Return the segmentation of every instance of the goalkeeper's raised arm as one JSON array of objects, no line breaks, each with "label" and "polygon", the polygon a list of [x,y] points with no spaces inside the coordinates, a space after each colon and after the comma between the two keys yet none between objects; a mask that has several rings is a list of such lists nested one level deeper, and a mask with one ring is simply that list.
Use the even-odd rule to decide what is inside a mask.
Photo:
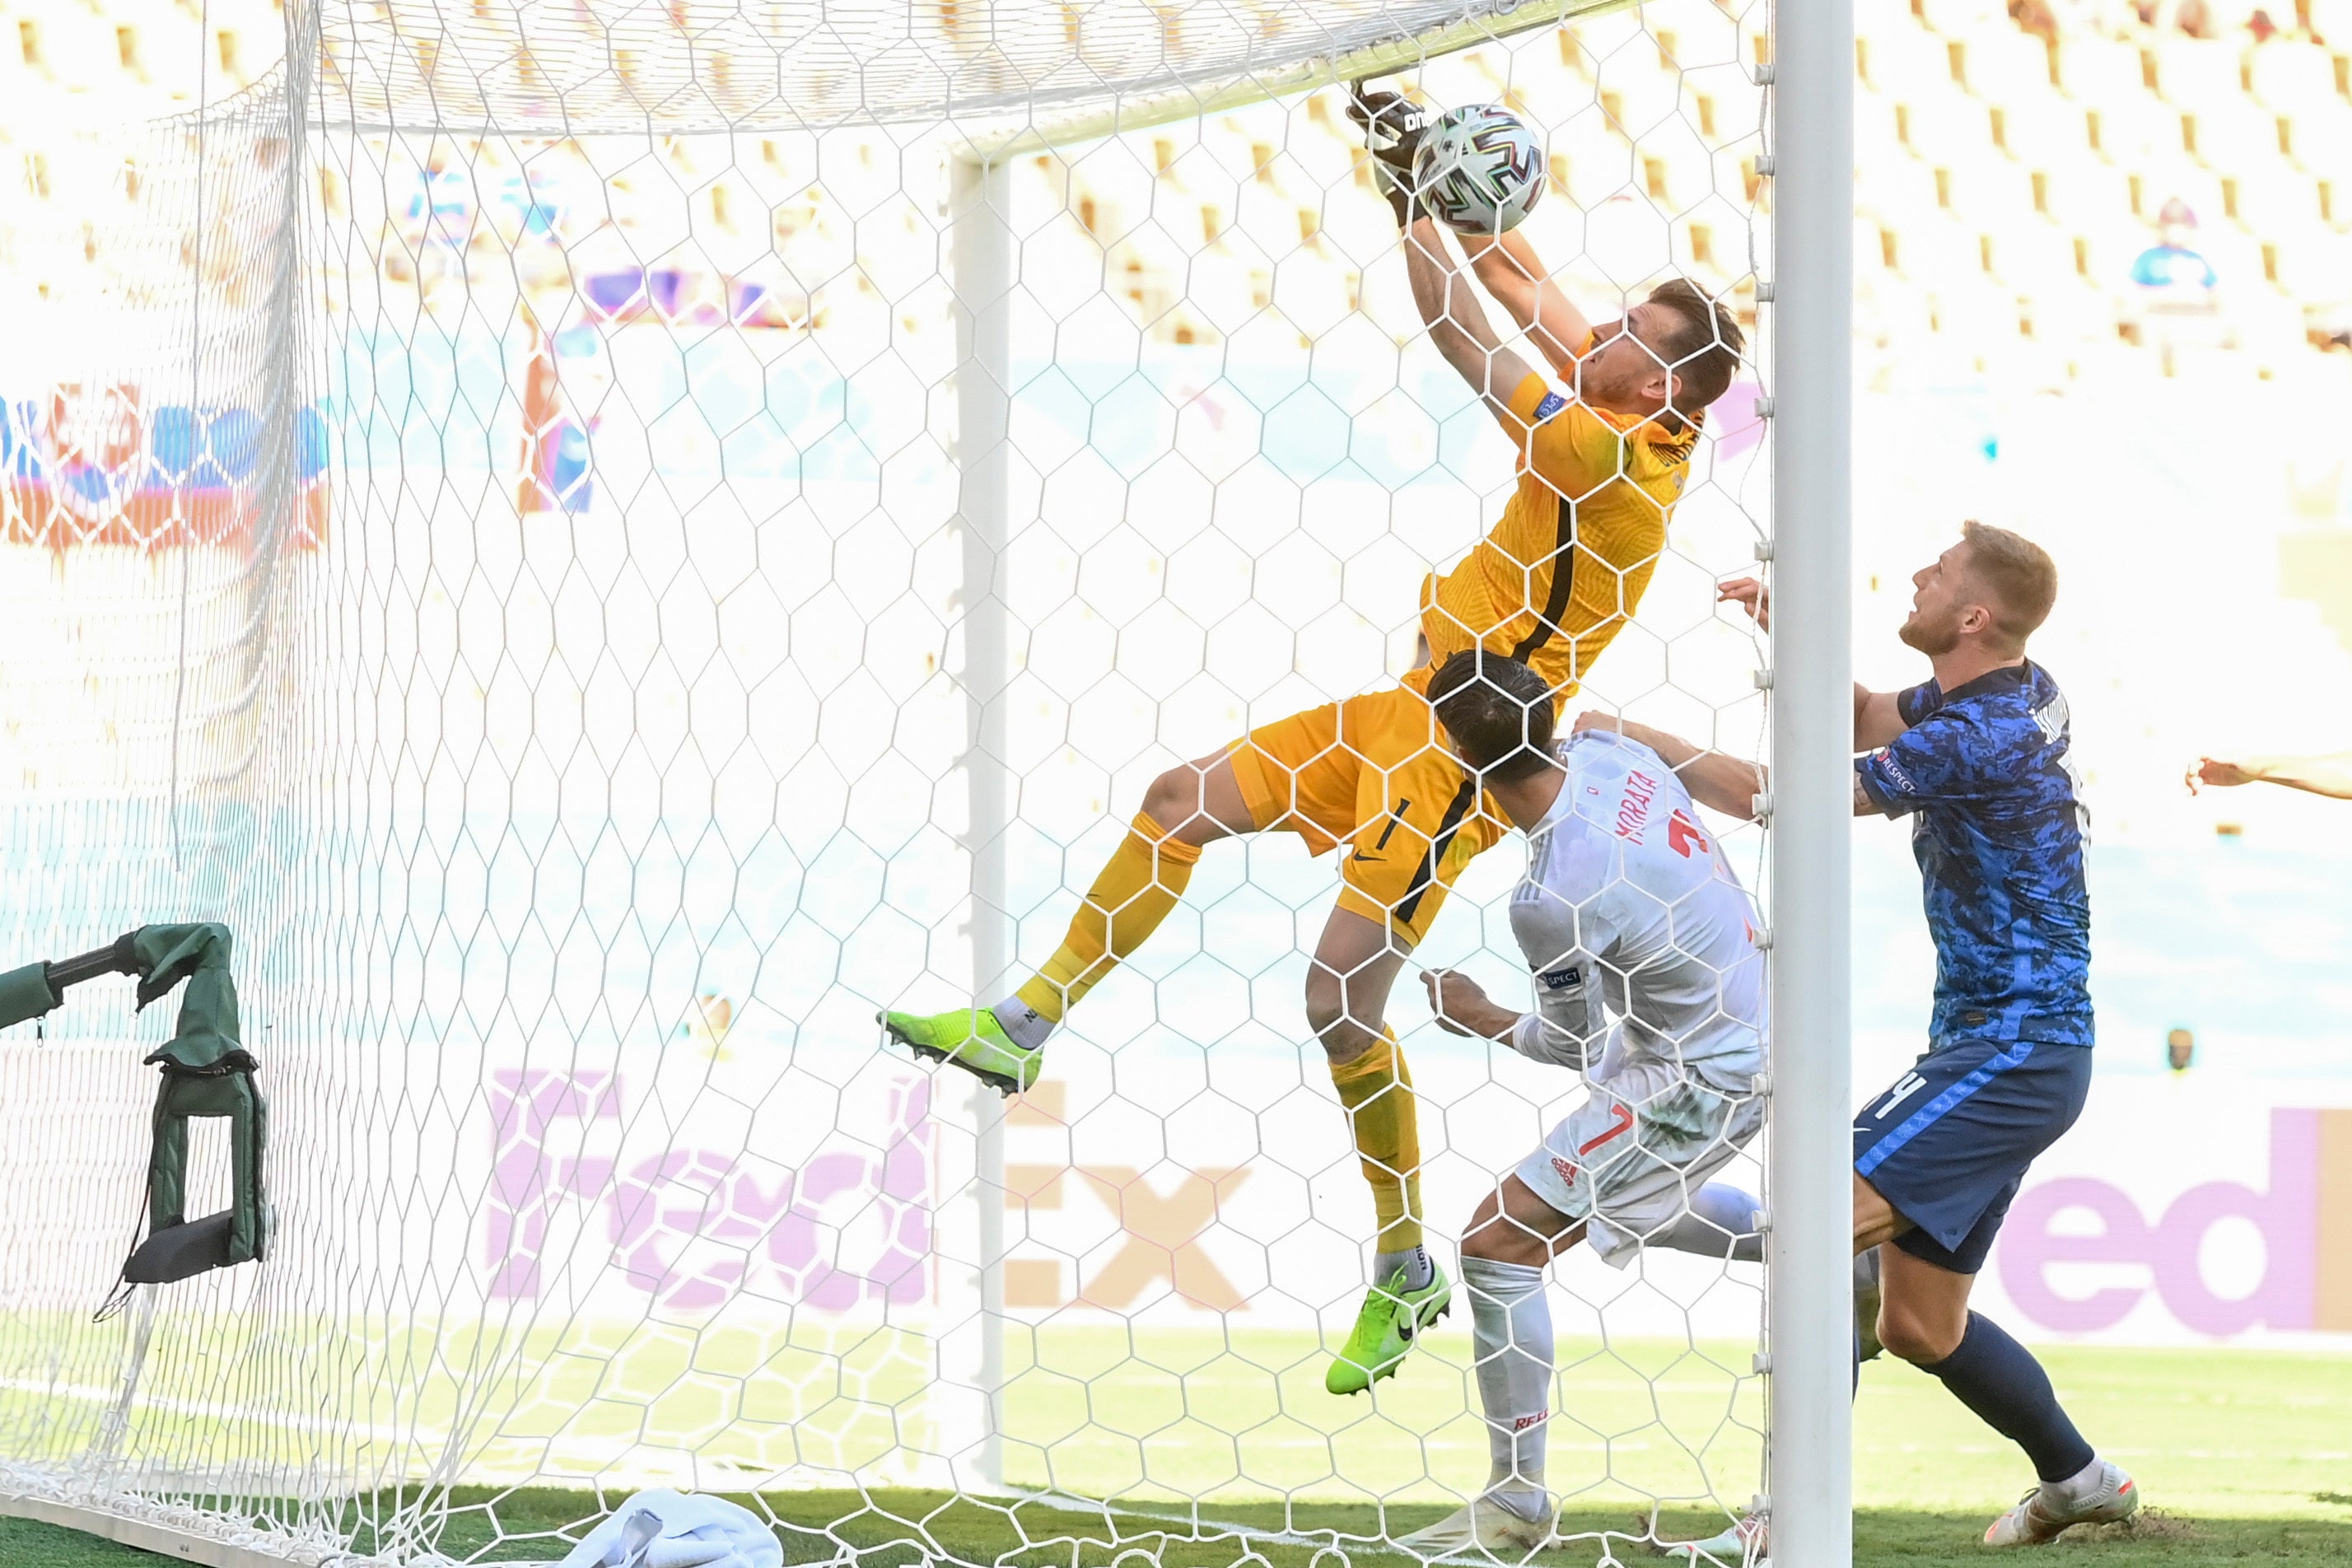
[{"label": "goalkeeper's raised arm", "polygon": [[[1554,280],[1522,228],[1494,236],[1464,236],[1460,241],[1476,280],[1510,318],[1519,334],[1528,339],[1557,377],[1572,379],[1578,361],[1594,342],[1594,325]],[[1350,100],[1349,114],[1365,132],[1367,147],[1379,165],[1381,189],[1391,202],[1402,230],[1412,230],[1415,218],[1425,217],[1411,195],[1419,141],[1428,123],[1428,111],[1402,95],[1389,91],[1366,92],[1359,83]]]},{"label": "goalkeeper's raised arm", "polygon": [[1454,261],[1443,230],[1426,216],[1416,215],[1407,231],[1404,248],[1412,294],[1433,346],[1480,396],[1509,433],[1523,438],[1530,421],[1511,406],[1514,395],[1534,373],[1523,357],[1502,345],[1475,292]]},{"label": "goalkeeper's raised arm", "polygon": [[1517,228],[1497,237],[1465,236],[1461,243],[1477,282],[1507,312],[1559,377],[1572,379],[1578,361],[1593,346],[1594,325],[1551,277],[1524,231]]}]

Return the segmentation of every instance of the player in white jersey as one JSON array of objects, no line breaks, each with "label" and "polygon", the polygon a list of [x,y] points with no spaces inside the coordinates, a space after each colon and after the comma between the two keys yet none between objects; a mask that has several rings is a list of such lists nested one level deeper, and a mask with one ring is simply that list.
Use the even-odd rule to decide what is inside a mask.
[{"label": "player in white jersey", "polygon": [[1534,977],[1538,1008],[1525,1014],[1496,1003],[1468,976],[1446,971],[1423,975],[1441,1026],[1583,1074],[1591,1094],[1480,1205],[1463,1239],[1461,1280],[1472,1294],[1477,1381],[1490,1436],[1490,1480],[1471,1505],[1402,1543],[1425,1554],[1536,1551],[1549,1536],[1555,1513],[1542,1475],[1553,1371],[1553,1338],[1543,1279],[1549,1259],[1581,1240],[1620,1268],[1647,1244],[1734,1257],[1752,1228],[1753,1198],[1703,1183],[1760,1129],[1766,994],[1752,905],[1675,773],[1647,748],[1613,732],[1584,731],[1556,744],[1546,681],[1517,660],[1471,651],[1447,660],[1428,692],[1454,753],[1480,778],[1489,806],[1529,836],[1529,869],[1512,898],[1511,922]]}]

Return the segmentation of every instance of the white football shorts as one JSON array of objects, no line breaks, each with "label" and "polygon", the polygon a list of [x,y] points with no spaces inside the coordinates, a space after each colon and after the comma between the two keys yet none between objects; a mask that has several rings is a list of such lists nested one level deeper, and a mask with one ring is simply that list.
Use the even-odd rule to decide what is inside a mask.
[{"label": "white football shorts", "polygon": [[1515,1173],[1537,1196],[1564,1215],[1587,1222],[1586,1242],[1611,1267],[1625,1268],[1647,1239],[1669,1226],[1687,1211],[1689,1196],[1760,1131],[1764,1116],[1760,1095],[1731,1096],[1696,1080],[1673,1064],[1637,1058],[1591,1080],[1591,1096],[1521,1163]]}]

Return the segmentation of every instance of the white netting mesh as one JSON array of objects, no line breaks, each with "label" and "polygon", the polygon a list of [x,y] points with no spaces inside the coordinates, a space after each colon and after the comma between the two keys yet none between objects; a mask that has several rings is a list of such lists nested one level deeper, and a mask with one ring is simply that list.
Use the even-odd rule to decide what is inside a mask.
[{"label": "white netting mesh", "polygon": [[[50,300],[53,405],[11,404],[5,802],[13,847],[44,869],[0,965],[87,949],[144,920],[218,917],[237,930],[247,1032],[272,1100],[276,1258],[141,1295],[121,1321],[92,1326],[137,1207],[150,1085],[101,987],[1,1053],[13,1103],[58,1106],[55,1130],[15,1147],[0,1432],[20,1485],[300,1551],[561,1557],[567,1531],[644,1484],[762,1495],[797,1561],[908,1540],[929,1554],[995,1561],[1033,1542],[1205,1532],[1217,1561],[1297,1549],[1261,1535],[1393,1536],[1476,1490],[1486,1453],[1463,1312],[1367,1400],[1326,1394],[1322,1371],[1360,1296],[1371,1209],[1297,998],[1332,877],[1287,834],[1210,850],[1181,910],[1054,1040],[1041,1087],[1013,1105],[879,1044],[875,1010],[982,1001],[1045,954],[1154,775],[1271,719],[1387,683],[1413,665],[1422,579],[1474,543],[1509,493],[1511,450],[1422,334],[1391,219],[1327,63],[1482,26],[1496,36],[1406,79],[1431,102],[1506,101],[1547,138],[1552,185],[1527,232],[1596,319],[1685,274],[1754,323],[1764,10],[1673,0],[1555,26],[1453,5],[326,6],[312,75],[301,6],[288,72],[137,154],[93,132],[89,175],[128,184],[120,230],[83,237],[109,295]],[[1616,1272],[1577,1251],[1556,1270],[1559,1364],[1549,1482],[1586,1556],[1662,1505],[1712,1531],[1756,1487],[1758,1269],[1654,1252]],[[1762,731],[1753,636],[1713,608],[1713,581],[1753,564],[1763,479],[1752,370],[1711,413],[1654,572],[1583,700],[1754,755]],[[1585,1091],[1577,1076],[1434,1030],[1407,984],[1390,1006],[1418,1079],[1430,1230],[1446,1259],[1475,1203]],[[1525,858],[1515,838],[1472,867],[1416,958],[1466,966],[1515,1003],[1528,984],[1506,908]],[[968,140],[1105,108],[1164,123],[958,171]],[[1222,102],[1256,79],[1326,86],[1171,121],[1171,89]],[[1004,330],[1002,368],[958,328],[971,309]],[[1727,844],[1753,888],[1762,836]]]},{"label": "white netting mesh", "polygon": [[489,0],[462,7],[425,0],[322,5],[321,66],[332,114],[421,132],[494,130],[510,135],[777,131],[953,121],[1026,124],[1069,110],[1136,112],[1167,96],[1194,104],[1230,94],[1261,98],[1300,70],[1309,75],[1381,50],[1415,59],[1438,32],[1498,36],[1562,15],[1614,9],[1625,0],[1527,0],[1523,5],[1464,5],[1461,0],[1266,0],[1241,6],[1115,0],[1047,4],[842,5],[838,0],[670,0],[666,4],[581,4],[574,0]]}]

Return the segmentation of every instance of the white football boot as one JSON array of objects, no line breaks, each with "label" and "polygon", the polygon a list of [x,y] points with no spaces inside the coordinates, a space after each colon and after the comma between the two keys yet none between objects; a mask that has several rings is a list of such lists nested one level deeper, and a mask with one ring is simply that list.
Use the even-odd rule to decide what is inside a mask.
[{"label": "white football boot", "polygon": [[1748,1514],[1714,1537],[1701,1542],[1662,1543],[1662,1550],[1670,1557],[1689,1568],[1750,1568],[1764,1562],[1768,1542],[1767,1522],[1761,1515]]},{"label": "white football boot", "polygon": [[1510,1562],[1520,1562],[1546,1545],[1552,1534],[1556,1513],[1547,1497],[1540,1518],[1531,1520],[1488,1496],[1483,1496],[1434,1524],[1399,1540],[1396,1544],[1404,1551],[1429,1561],[1462,1557],[1486,1557]]},{"label": "white football boot", "polygon": [[2131,1516],[2140,1504],[2134,1480],[2113,1462],[2101,1461],[2100,1486],[2077,1501],[2041,1486],[2026,1493],[2019,1504],[1995,1521],[1984,1533],[1984,1544],[1989,1547],[2047,1544],[2057,1540],[2063,1531],[2078,1524],[2116,1522]]}]

